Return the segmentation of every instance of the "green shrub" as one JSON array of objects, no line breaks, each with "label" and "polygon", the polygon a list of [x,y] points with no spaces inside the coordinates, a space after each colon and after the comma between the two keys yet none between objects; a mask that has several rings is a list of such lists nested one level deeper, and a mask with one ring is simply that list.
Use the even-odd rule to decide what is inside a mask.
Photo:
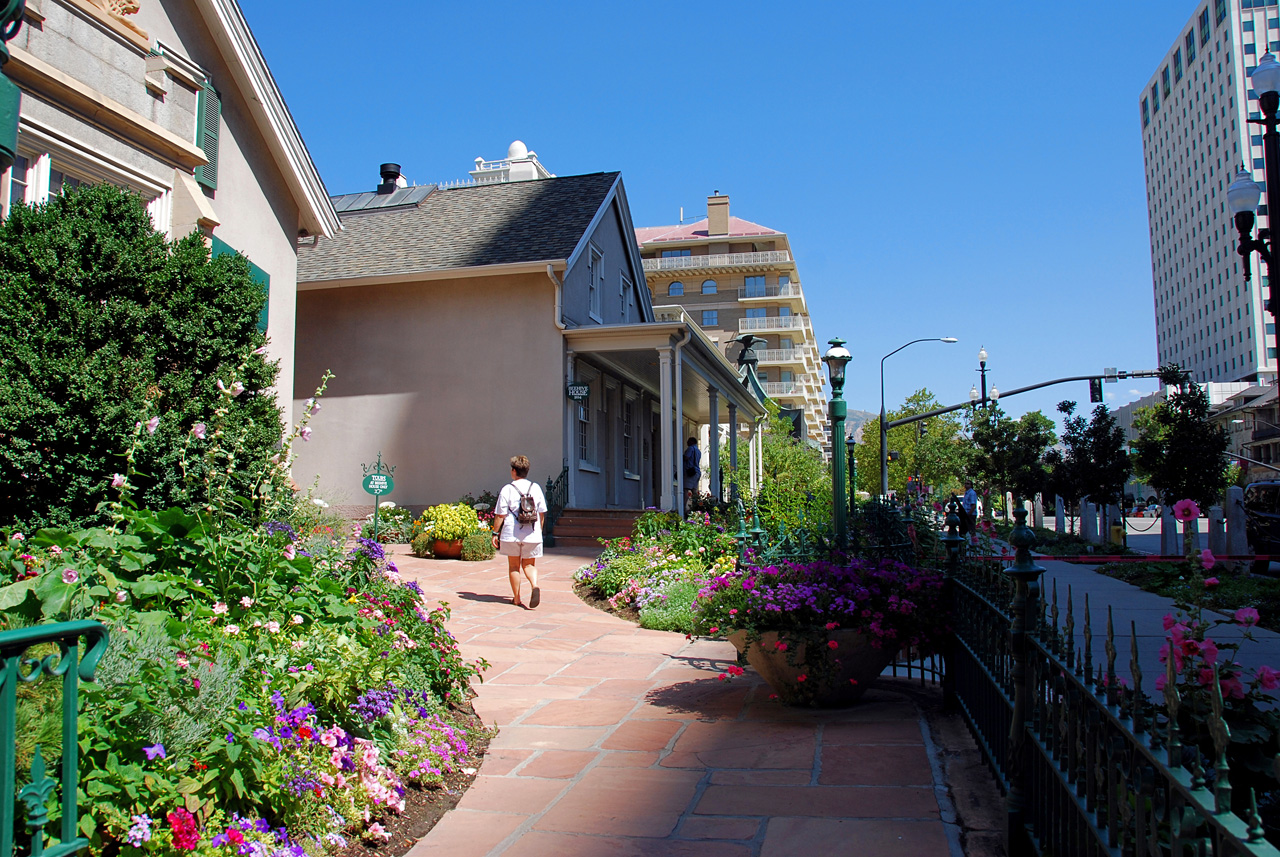
[{"label": "green shrub", "polygon": [[[17,204],[0,226],[0,421],[0,521],[30,530],[43,526],[73,527],[106,520],[95,510],[115,493],[108,488],[114,474],[126,472],[126,455],[138,420],[160,417],[152,443],[139,450],[132,464],[135,503],[152,508],[198,508],[208,481],[230,468],[230,496],[263,497],[258,485],[267,459],[281,440],[282,426],[274,397],[268,394],[279,369],[254,351],[266,342],[257,325],[266,296],[241,255],[222,255],[214,260],[198,232],[170,243],[154,227],[138,196],[105,183],[67,191],[34,208]],[[215,463],[187,449],[193,425],[218,423],[235,455]],[[225,397],[214,384],[221,379],[230,387],[236,369],[243,393]]]},{"label": "green shrub", "polygon": [[464,504],[440,504],[427,508],[414,526],[415,532],[429,532],[436,539],[444,541],[458,540],[481,529],[475,508]]},{"label": "green shrub", "polygon": [[413,537],[411,543],[411,551],[414,556],[425,558],[433,558],[433,552],[434,538],[428,533],[420,533]]},{"label": "green shrub", "polygon": [[700,587],[696,581],[681,581],[662,587],[659,591],[666,598],[653,601],[640,608],[640,626],[648,629],[670,631],[689,634],[694,633],[694,619],[692,607]]},{"label": "green shrub", "polygon": [[465,562],[484,561],[492,558],[495,554],[491,535],[483,532],[476,532],[463,538],[461,558]]}]

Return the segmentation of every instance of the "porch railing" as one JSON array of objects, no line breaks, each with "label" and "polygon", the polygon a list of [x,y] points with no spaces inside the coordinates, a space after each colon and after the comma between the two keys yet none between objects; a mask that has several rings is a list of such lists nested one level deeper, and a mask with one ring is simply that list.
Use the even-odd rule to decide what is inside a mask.
[{"label": "porch railing", "polygon": [[[63,857],[80,851],[90,843],[79,835],[79,818],[77,806],[78,770],[78,681],[92,681],[97,665],[109,643],[107,628],[98,622],[84,620],[44,625],[0,632],[0,811],[0,857],[14,857],[17,800],[24,802],[26,810],[26,827],[31,837],[29,849],[22,849],[34,857]],[[17,691],[19,683],[32,683],[44,676],[62,677],[61,818],[58,844],[46,848],[45,828],[49,822],[48,804],[59,784],[46,774],[46,765],[40,745],[36,744],[30,766],[30,782],[15,793]],[[25,656],[33,646],[55,643],[60,651],[37,657]],[[81,655],[81,639],[85,648]]]},{"label": "porch railing", "polygon": [[1006,842],[1009,855],[1243,855],[1278,857],[1280,852],[1266,841],[1252,792],[1233,793],[1226,751],[1229,740],[1216,668],[1207,718],[1212,745],[1206,758],[1194,743],[1185,752],[1178,718],[1181,702],[1171,656],[1161,707],[1146,700],[1138,659],[1136,629],[1129,628],[1131,688],[1125,688],[1115,672],[1119,649],[1109,607],[1102,650],[1095,662],[1093,616],[1086,596],[1083,602],[1082,644],[1077,645],[1075,608],[1070,590],[1062,608],[1055,588],[1048,605],[1041,597],[1039,579],[1044,570],[1030,559],[1035,536],[1025,525],[1026,511],[1014,511],[1017,524],[1009,540],[1017,553],[1007,570],[993,557],[968,556],[954,506],[947,518],[948,583],[953,601],[955,635],[949,658],[946,688],[968,723],[1006,795]]},{"label": "porch railing", "polygon": [[568,467],[565,463],[559,476],[555,479],[548,478],[545,492],[547,511],[543,535],[546,546],[551,547],[555,546],[553,531],[555,522],[567,505],[568,499]]},{"label": "porch railing", "polygon": [[642,263],[645,272],[691,269],[756,266],[790,262],[791,258],[788,251],[763,251],[748,253],[698,255],[644,259]]}]

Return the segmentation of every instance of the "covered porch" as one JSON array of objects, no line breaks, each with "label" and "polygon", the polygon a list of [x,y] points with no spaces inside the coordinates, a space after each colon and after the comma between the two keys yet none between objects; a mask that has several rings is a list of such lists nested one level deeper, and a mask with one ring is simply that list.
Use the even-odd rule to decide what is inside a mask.
[{"label": "covered porch", "polygon": [[[709,426],[707,448],[703,448],[703,484],[711,494],[728,498],[731,492],[720,466],[721,426],[725,426],[731,469],[739,466],[739,438],[746,439],[751,489],[757,487],[760,474],[759,426],[767,411],[761,399],[743,383],[737,369],[683,311],[654,323],[594,326],[563,330],[565,353],[564,457],[567,470],[567,509],[640,509],[651,507],[686,512],[681,463],[687,437],[699,437],[701,426]],[[579,400],[567,395],[571,388],[586,395]]]}]

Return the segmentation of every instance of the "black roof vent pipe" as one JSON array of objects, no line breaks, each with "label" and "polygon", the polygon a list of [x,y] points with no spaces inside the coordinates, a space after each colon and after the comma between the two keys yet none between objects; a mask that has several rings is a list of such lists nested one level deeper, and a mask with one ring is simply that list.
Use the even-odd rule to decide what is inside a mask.
[{"label": "black roof vent pipe", "polygon": [[395,163],[384,163],[380,165],[380,173],[382,181],[377,187],[377,193],[380,195],[393,193],[399,186],[398,181],[401,175],[401,168],[399,164]]}]

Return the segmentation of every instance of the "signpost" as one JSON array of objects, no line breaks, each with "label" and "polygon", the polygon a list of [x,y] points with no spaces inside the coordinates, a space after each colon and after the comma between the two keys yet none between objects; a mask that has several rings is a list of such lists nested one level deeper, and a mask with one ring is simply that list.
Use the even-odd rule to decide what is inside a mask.
[{"label": "signpost", "polygon": [[590,387],[589,383],[569,383],[566,387],[566,396],[581,405],[587,403],[589,399]]},{"label": "signpost", "polygon": [[374,511],[373,520],[374,524],[373,537],[377,541],[379,508],[381,497],[391,493],[394,489],[394,483],[393,474],[396,467],[385,465],[382,460],[382,455],[379,451],[376,463],[372,465],[360,465],[365,475],[362,484],[365,491],[374,496]]}]

